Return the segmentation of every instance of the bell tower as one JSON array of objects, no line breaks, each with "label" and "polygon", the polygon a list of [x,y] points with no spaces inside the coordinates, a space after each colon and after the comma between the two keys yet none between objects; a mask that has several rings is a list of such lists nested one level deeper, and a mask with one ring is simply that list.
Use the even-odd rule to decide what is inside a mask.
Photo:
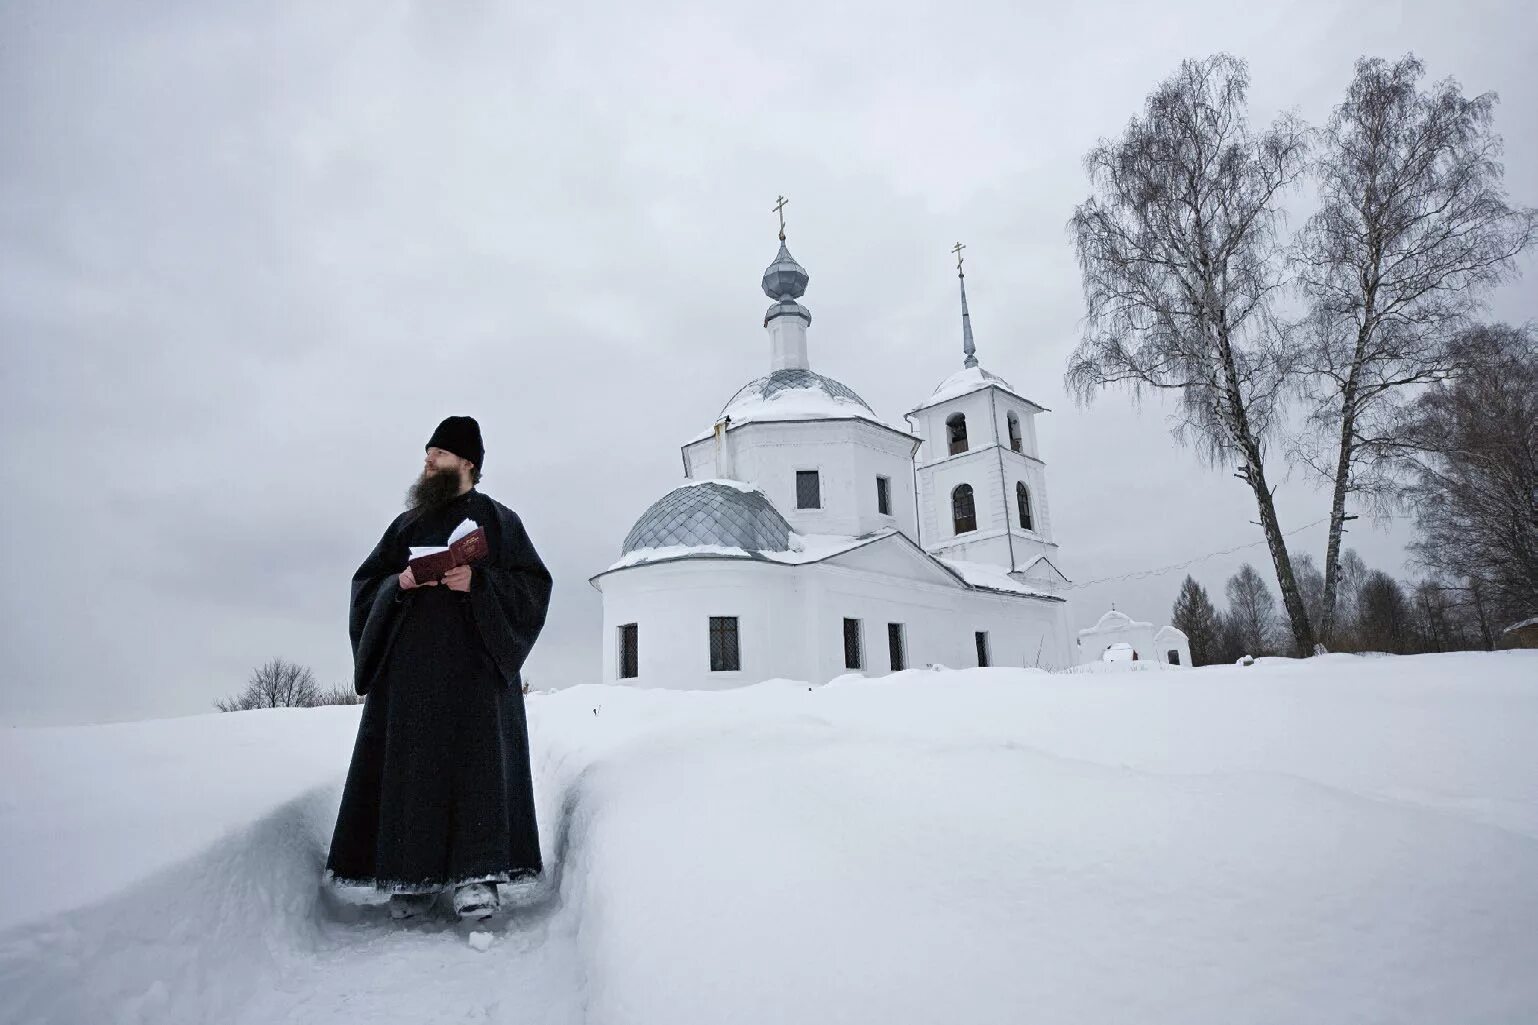
[{"label": "bell tower", "polygon": [[958,242],[951,252],[956,256],[962,316],[963,367],[946,379],[907,418],[922,441],[916,460],[920,542],[926,551],[944,558],[998,566],[1017,581],[1052,592],[1068,581],[1058,569],[1046,492],[1046,473],[1037,442],[1034,416],[1049,411],[1016,392],[1007,381],[983,368],[978,361],[966,293],[963,253],[965,246]]}]

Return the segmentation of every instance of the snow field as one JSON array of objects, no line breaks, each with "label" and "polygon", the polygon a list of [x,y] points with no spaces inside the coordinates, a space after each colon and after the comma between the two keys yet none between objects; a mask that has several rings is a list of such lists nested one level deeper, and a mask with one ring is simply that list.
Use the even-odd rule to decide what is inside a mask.
[{"label": "snow field", "polygon": [[530,699],[531,723],[547,877],[493,923],[484,953],[447,920],[399,926],[361,896],[322,888],[319,878],[358,710],[249,713],[107,727],[12,732],[0,739],[0,766],[11,785],[1,809],[0,1021],[7,1022],[898,1022],[1538,1021],[1538,797],[1538,656],[1519,652],[1374,659],[1343,656],[1181,672],[1054,675],[1022,670],[918,671],[815,688],[779,680],[724,694],[585,687]]}]

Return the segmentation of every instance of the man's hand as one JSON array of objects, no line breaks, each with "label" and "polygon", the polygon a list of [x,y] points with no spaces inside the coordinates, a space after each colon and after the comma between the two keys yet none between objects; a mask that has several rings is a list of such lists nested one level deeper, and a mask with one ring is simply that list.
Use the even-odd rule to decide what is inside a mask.
[{"label": "man's hand", "polygon": [[429,581],[425,583],[418,583],[415,578],[412,569],[408,566],[399,576],[399,584],[402,590],[408,590],[423,586],[437,586],[438,581]]},{"label": "man's hand", "polygon": [[472,575],[471,566],[458,566],[448,571],[442,579],[443,583],[452,590],[460,592],[466,592],[470,590]]}]

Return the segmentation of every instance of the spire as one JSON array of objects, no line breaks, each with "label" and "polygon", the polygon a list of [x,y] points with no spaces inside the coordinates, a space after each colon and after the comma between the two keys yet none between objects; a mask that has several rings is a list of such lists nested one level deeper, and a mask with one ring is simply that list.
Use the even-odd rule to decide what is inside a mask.
[{"label": "spire", "polygon": [[966,247],[958,241],[952,250],[957,259],[958,276],[960,287],[963,333],[964,366],[968,368],[976,367],[978,363],[975,353],[975,347],[966,296],[962,252]]}]

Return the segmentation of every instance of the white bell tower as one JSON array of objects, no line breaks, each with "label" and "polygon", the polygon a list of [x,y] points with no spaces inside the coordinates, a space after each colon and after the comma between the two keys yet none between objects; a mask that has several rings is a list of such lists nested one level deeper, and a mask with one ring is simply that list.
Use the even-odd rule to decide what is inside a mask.
[{"label": "white bell tower", "polygon": [[939,557],[1002,567],[1019,581],[1054,592],[1068,582],[1059,569],[1047,498],[1045,466],[1038,447],[1034,416],[1049,411],[1014,391],[1006,380],[983,369],[977,361],[965,289],[962,243],[955,245],[962,310],[964,366],[940,384],[930,397],[906,417],[922,440],[916,460],[920,542],[925,550]]}]

